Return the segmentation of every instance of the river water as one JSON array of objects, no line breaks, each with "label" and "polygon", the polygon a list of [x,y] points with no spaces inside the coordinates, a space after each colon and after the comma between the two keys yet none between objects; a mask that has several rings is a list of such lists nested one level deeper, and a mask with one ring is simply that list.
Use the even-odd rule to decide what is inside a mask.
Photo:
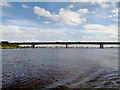
[{"label": "river water", "polygon": [[37,48],[35,49],[6,49],[2,50],[2,82],[3,88],[12,88],[10,89],[19,88],[36,88],[40,89],[53,88],[62,88],[60,89],[67,88],[118,88],[119,84],[120,84],[119,80],[118,69],[118,49],[116,48],[95,49],[77,48]]}]

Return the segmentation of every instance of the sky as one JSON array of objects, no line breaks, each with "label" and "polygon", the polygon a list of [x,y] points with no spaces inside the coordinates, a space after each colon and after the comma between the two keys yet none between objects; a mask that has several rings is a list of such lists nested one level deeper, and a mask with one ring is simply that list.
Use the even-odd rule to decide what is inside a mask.
[{"label": "sky", "polygon": [[0,22],[0,26],[2,27],[2,40],[15,41],[118,41],[118,8],[119,8],[117,2],[2,2],[1,4],[0,2],[0,6],[2,6],[2,14],[0,18],[2,18],[2,22]]}]

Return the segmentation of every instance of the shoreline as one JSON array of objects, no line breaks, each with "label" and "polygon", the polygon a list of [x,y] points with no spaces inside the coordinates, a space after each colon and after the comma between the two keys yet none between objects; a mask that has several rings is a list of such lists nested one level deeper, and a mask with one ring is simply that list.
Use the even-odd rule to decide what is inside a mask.
[{"label": "shoreline", "polygon": [[[8,47],[10,48],[6,47],[2,47],[2,48],[0,46],[0,49],[33,49],[44,48],[52,48],[50,49],[58,48],[62,48],[66,49],[64,48],[68,49],[65,47],[41,47],[31,48],[29,47],[30,48],[25,47],[27,48],[21,47],[20,48],[14,47]],[[67,47],[72,49],[73,48],[80,48],[83,49],[81,48],[85,49],[83,48],[90,49],[99,49],[99,47]],[[107,48],[120,48],[120,47],[105,47],[102,49]]]}]

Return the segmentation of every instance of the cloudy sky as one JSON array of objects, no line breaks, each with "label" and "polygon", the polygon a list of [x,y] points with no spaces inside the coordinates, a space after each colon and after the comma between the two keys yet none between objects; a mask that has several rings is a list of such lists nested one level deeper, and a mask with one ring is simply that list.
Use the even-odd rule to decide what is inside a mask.
[{"label": "cloudy sky", "polygon": [[70,40],[73,41],[118,41],[118,3],[112,2],[85,2],[23,2],[9,2],[4,3],[0,3],[1,6],[2,4],[2,21],[0,25],[2,28],[2,40],[17,41],[44,41],[55,41],[59,40],[66,41]]}]

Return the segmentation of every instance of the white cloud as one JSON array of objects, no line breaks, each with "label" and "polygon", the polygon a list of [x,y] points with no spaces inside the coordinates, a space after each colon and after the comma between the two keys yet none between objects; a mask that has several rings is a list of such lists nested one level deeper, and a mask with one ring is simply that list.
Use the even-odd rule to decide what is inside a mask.
[{"label": "white cloud", "polygon": [[[85,25],[83,30],[76,30],[69,28],[70,29],[66,28],[50,28],[39,26],[41,27],[31,27],[27,26],[28,27],[23,26],[19,26],[19,24],[15,25],[10,23],[9,25],[1,25],[2,27],[2,39],[7,40],[31,40],[33,38],[36,40],[44,40],[40,38],[46,38],[46,40],[54,40],[52,39],[56,40],[58,39],[67,40],[72,39],[70,40],[86,41],[117,41],[118,39],[118,29],[116,25],[102,26],[104,25],[94,24],[87,24]],[[76,35],[76,37],[72,37],[75,35]],[[32,26],[32,24],[30,25]]]},{"label": "white cloud", "polygon": [[68,9],[73,8],[75,7],[73,5],[69,5],[68,8]]},{"label": "white cloud", "polygon": [[48,11],[47,11],[43,8],[42,8],[35,6],[34,9],[34,13],[38,15],[39,16],[51,17],[51,13]]},{"label": "white cloud", "polygon": [[112,2],[111,6],[115,8],[116,8],[116,2]]},{"label": "white cloud", "polygon": [[94,5],[97,4],[101,7],[100,8],[104,9],[109,8],[111,7],[116,8],[116,2],[108,2],[110,3],[106,2],[92,2],[90,3]]},{"label": "white cloud", "polygon": [[115,7],[112,11],[112,15],[107,16],[111,18],[112,17],[118,17],[119,10],[118,12],[119,9]]},{"label": "white cloud", "polygon": [[10,3],[6,2],[0,2],[0,6],[7,7],[11,7],[12,5]]},{"label": "white cloud", "polygon": [[115,8],[113,11],[113,15],[114,13],[113,17],[118,16],[118,8]]},{"label": "white cloud", "polygon": [[113,13],[118,13],[118,9],[117,8],[113,10]]},{"label": "white cloud", "polygon": [[[21,23],[22,23],[22,21],[19,22],[19,20],[9,20],[9,21],[7,21],[7,23],[6,23],[4,25],[3,24],[1,24],[2,29],[1,30],[2,30],[2,40],[12,40],[13,41],[13,40],[17,40],[17,41],[26,41],[26,40],[32,40],[33,37],[35,40],[47,40],[50,41],[50,40],[59,40],[59,39],[62,39],[62,40],[74,39],[75,38],[69,35],[68,33],[69,31],[68,31],[68,28],[47,28],[47,27],[44,27],[39,25],[37,27],[36,26],[34,27],[34,25],[31,24],[28,26],[28,24],[25,24],[26,23],[28,22],[28,20],[24,20],[25,23],[24,24],[25,24],[25,26],[22,25]],[[70,29],[70,32],[71,34],[79,33],[79,30],[78,31],[75,31]],[[29,23],[33,21],[29,21]],[[25,21],[27,21],[27,22],[25,22]],[[74,32],[76,32],[74,33]],[[43,39],[44,38],[44,39]]]},{"label": "white cloud", "polygon": [[97,34],[114,34],[118,32],[117,30],[118,30],[117,26],[115,25],[105,26],[98,24],[88,24],[84,26],[85,30],[84,32],[88,33]]},{"label": "white cloud", "polygon": [[104,2],[100,2],[99,4],[101,7],[102,8],[109,8],[110,6],[110,5]]},{"label": "white cloud", "polygon": [[[103,2],[105,3],[100,5],[103,5],[103,8],[113,8],[111,9],[110,9],[112,13],[112,15],[107,16],[109,17],[111,17],[109,18],[118,16],[118,8],[116,6],[116,2],[113,2],[110,4]],[[104,4],[105,4],[105,5],[104,6]]]},{"label": "white cloud", "polygon": [[[94,2],[119,2],[119,0],[65,0],[65,1],[71,2],[72,1],[72,2],[93,2],[94,3]],[[61,0],[62,1],[62,0]],[[64,0],[63,1],[64,1]]]},{"label": "white cloud", "polygon": [[43,23],[48,24],[51,23],[47,21]]},{"label": "white cloud", "polygon": [[95,37],[93,36],[83,36],[84,39],[89,40],[93,39]]},{"label": "white cloud", "polygon": [[54,37],[65,37],[66,35],[65,31],[67,30],[61,29],[54,29],[39,27],[41,28],[31,27],[33,28],[29,27],[25,27],[14,25],[2,25],[2,39],[9,40],[31,40],[33,38],[37,39],[40,38],[47,37],[49,41],[49,38]]},{"label": "white cloud", "polygon": [[77,12],[82,15],[83,14],[87,14],[89,12],[88,9],[79,9]]},{"label": "white cloud", "polygon": [[62,8],[59,10],[59,14],[51,13],[43,8],[41,8],[37,6],[35,6],[34,9],[34,13],[38,15],[39,16],[47,17],[48,18],[52,20],[57,22],[58,24],[58,22],[62,24],[71,25],[78,25],[86,21],[86,19],[81,17],[83,16],[83,15],[88,13],[89,12],[88,9],[80,9],[75,12],[71,10]]},{"label": "white cloud", "polygon": [[29,26],[31,23],[31,26],[37,26],[39,24],[37,23],[29,20],[23,19],[20,19],[16,20],[8,20],[7,19],[6,24],[10,25],[9,24],[13,25],[24,26]]},{"label": "white cloud", "polygon": [[23,4],[22,7],[25,8],[29,8],[29,7]]},{"label": "white cloud", "polygon": [[[106,2],[95,2],[90,4],[94,5],[98,5],[101,7],[94,9],[96,10],[91,11],[91,13],[95,14],[102,18],[107,18],[117,17],[118,15],[118,8],[116,7],[117,3],[118,2],[108,2],[110,3]],[[103,15],[105,16],[101,17],[101,15]],[[103,14],[107,14],[105,15]],[[98,14],[99,13],[101,14]]]},{"label": "white cloud", "polygon": [[87,24],[84,26],[84,30],[81,31],[81,33],[89,34],[93,36],[85,36],[82,38],[90,40],[94,40],[97,41],[95,40],[100,41],[118,41],[118,27],[115,25],[104,26],[99,24]]},{"label": "white cloud", "polygon": [[120,19],[111,19],[114,21],[120,22]]},{"label": "white cloud", "polygon": [[83,39],[87,41],[118,41],[118,35],[112,35],[108,36],[83,36]]}]

